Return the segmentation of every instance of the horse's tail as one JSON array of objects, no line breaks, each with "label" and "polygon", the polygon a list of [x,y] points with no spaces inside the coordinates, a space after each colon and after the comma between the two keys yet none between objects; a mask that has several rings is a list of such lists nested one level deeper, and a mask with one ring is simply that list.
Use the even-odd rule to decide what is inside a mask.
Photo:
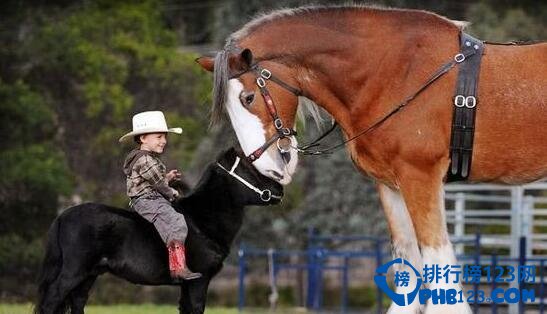
[{"label": "horse's tail", "polygon": [[62,253],[59,241],[60,217],[58,217],[51,225],[48,232],[46,249],[44,258],[38,279],[38,297],[36,305],[34,309],[34,314],[42,314],[46,295],[50,286],[55,280],[57,278],[62,267]]}]

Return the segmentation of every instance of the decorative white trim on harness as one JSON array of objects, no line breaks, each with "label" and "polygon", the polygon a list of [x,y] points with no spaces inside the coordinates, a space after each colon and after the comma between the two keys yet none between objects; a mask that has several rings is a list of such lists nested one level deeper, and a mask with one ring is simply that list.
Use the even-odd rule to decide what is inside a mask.
[{"label": "decorative white trim on harness", "polygon": [[250,189],[256,192],[264,202],[268,202],[269,201],[273,198],[275,199],[279,199],[283,198],[281,196],[273,195],[270,189],[261,190],[250,183],[235,173],[235,170],[239,164],[240,160],[240,157],[236,157],[236,159],[234,163],[229,171],[223,166],[219,163],[217,162],[218,166],[225,171],[230,175],[242,183]]}]

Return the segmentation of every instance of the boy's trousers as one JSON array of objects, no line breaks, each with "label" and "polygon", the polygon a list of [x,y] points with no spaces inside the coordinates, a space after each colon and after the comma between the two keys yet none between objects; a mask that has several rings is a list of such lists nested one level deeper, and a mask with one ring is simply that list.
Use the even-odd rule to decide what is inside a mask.
[{"label": "boy's trousers", "polygon": [[158,193],[150,193],[131,200],[131,206],[137,213],[150,222],[154,224],[163,241],[167,244],[175,239],[184,243],[188,230],[186,222],[183,215],[179,213],[172,207],[171,203]]}]

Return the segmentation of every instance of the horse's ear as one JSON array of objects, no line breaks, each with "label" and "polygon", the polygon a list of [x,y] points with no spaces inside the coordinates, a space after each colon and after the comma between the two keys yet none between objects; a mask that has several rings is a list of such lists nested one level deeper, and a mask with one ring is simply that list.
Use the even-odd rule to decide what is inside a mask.
[{"label": "horse's ear", "polygon": [[252,53],[250,49],[246,48],[241,53],[241,57],[245,64],[249,67],[252,65],[253,61],[253,57]]},{"label": "horse's ear", "polygon": [[210,72],[213,72],[214,68],[214,58],[206,56],[202,56],[194,60],[202,67],[202,68]]}]

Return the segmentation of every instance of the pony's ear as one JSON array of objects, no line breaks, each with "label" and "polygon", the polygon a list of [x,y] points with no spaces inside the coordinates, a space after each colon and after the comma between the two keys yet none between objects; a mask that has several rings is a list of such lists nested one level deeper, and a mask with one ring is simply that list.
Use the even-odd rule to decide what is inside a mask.
[{"label": "pony's ear", "polygon": [[238,155],[236,148],[232,147],[231,147],[218,154],[216,160],[222,164],[232,164],[235,160]]},{"label": "pony's ear", "polygon": [[253,61],[253,57],[252,53],[250,49],[246,48],[241,53],[241,58],[248,67],[249,67],[252,65]]},{"label": "pony's ear", "polygon": [[206,56],[202,56],[194,60],[202,67],[202,68],[210,72],[213,72],[214,68],[214,58]]}]

